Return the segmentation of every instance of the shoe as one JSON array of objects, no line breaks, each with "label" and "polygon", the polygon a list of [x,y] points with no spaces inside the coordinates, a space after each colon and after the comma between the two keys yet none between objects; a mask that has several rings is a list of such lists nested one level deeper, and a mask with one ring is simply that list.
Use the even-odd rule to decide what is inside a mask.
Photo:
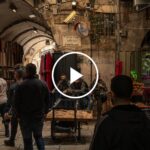
[{"label": "shoe", "polygon": [[4,142],[5,146],[15,147],[13,146],[15,146],[15,142],[11,140],[5,140]]}]

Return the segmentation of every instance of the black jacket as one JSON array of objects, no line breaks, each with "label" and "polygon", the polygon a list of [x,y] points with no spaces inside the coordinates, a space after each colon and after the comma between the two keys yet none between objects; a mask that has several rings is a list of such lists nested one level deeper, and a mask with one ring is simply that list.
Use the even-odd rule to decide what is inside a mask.
[{"label": "black jacket", "polygon": [[8,90],[7,95],[8,98],[7,103],[5,110],[7,110],[4,112],[9,112],[10,113],[9,111],[11,110],[11,112],[15,109],[13,109],[14,105],[15,92],[16,90],[18,85],[17,82],[15,83],[13,83]]},{"label": "black jacket", "polygon": [[36,118],[40,118],[44,116],[44,114],[48,113],[49,107],[49,93],[47,85],[44,82],[34,78],[30,78],[32,79],[27,79],[23,81],[20,85],[18,85],[15,95],[15,108],[17,113],[19,117],[27,117]]},{"label": "black jacket", "polygon": [[7,98],[8,96],[8,102],[7,100],[8,105],[12,106],[13,105],[14,105],[15,92],[18,85],[19,84],[15,83],[11,85],[8,91]]},{"label": "black jacket", "polygon": [[103,119],[99,121],[95,129],[95,134],[94,132],[93,140],[90,147],[90,150],[150,150],[150,132],[148,127],[149,121],[146,117],[144,113],[140,109],[133,105],[125,105],[123,106],[119,106],[115,107],[109,112],[105,115]]}]

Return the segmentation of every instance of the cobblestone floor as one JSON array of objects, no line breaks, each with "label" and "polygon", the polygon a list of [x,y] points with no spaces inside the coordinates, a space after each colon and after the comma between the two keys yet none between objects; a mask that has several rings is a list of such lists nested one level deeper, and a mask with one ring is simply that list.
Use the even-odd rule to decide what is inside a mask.
[{"label": "cobblestone floor", "polygon": [[[82,136],[80,141],[78,143],[75,139],[75,136],[69,136],[65,137],[61,135],[60,137],[60,134],[58,140],[54,142],[51,138],[50,135],[50,122],[46,122],[45,124],[43,133],[45,141],[46,146],[46,150],[88,150],[92,135],[93,135],[94,125],[94,123],[84,124],[81,125],[82,131],[81,129],[81,134]],[[1,123],[0,128],[0,150],[23,150],[23,146],[22,137],[19,129],[18,131],[16,139],[16,147],[14,148],[12,148],[4,146],[4,141],[6,138],[4,136],[4,129]],[[36,150],[36,145],[34,149]]]}]

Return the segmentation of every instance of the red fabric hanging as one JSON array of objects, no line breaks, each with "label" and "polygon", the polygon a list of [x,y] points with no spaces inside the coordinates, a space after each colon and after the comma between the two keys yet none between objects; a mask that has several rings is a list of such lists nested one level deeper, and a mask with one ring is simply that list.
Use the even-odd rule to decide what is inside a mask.
[{"label": "red fabric hanging", "polygon": [[117,75],[121,75],[122,73],[122,68],[123,70],[122,66],[123,67],[122,61],[118,60],[116,61],[115,72],[116,77]]},{"label": "red fabric hanging", "polygon": [[46,56],[46,64],[45,68],[46,74],[46,82],[50,91],[51,91],[53,87],[52,80],[52,76],[51,75],[52,71],[53,61],[52,57],[50,53],[47,53]]}]

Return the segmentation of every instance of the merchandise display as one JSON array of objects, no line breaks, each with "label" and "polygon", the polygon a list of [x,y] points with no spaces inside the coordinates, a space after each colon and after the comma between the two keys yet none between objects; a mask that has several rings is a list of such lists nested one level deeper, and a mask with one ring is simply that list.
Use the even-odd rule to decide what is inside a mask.
[{"label": "merchandise display", "polygon": [[133,96],[136,95],[141,95],[142,96],[144,92],[144,83],[136,82],[134,82],[133,85]]},{"label": "merchandise display", "polygon": [[52,54],[49,52],[41,56],[41,60],[40,71],[40,79],[45,81],[47,84],[50,91],[52,91],[53,87],[52,82],[51,73],[53,65],[53,61]]}]

